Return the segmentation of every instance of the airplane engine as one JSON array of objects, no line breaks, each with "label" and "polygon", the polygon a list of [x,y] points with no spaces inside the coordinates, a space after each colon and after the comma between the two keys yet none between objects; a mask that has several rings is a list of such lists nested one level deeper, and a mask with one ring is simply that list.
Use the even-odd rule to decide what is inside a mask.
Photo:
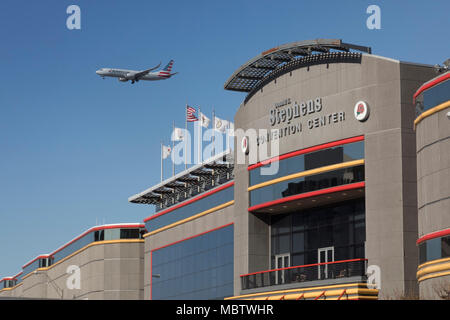
[{"label": "airplane engine", "polygon": [[126,82],[129,80],[127,79],[122,77],[117,79],[122,82]]}]

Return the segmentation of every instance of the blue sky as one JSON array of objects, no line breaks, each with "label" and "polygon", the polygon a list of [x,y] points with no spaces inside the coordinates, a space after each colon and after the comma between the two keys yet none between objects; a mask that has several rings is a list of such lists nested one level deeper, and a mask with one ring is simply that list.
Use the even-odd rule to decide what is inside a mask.
[{"label": "blue sky", "polygon": [[[339,38],[348,42],[372,47],[373,53],[401,60],[431,64],[441,63],[449,57],[448,31],[450,27],[448,16],[450,5],[448,0],[422,1],[377,1],[353,0],[331,1],[171,1],[84,1],[46,0],[40,1],[4,0],[0,3],[0,63],[1,69],[0,108],[0,277],[18,274],[22,265],[39,254],[52,251],[96,223],[140,222],[153,212],[153,207],[128,203],[126,199],[160,181],[160,140],[169,141],[173,120],[179,126],[184,126],[184,104],[200,106],[205,113],[211,114],[213,107],[219,117],[231,120],[245,95],[223,90],[223,84],[238,67],[261,52],[284,43],[317,38]],[[174,70],[180,73],[172,79],[157,82],[121,83],[114,79],[101,80],[94,71],[102,67],[144,69],[175,59]],[[381,7],[381,30],[366,29],[366,7],[375,3]],[[72,3],[81,7],[81,30],[67,30],[66,25],[66,9]],[[166,162],[166,178],[170,172],[170,164]]]}]

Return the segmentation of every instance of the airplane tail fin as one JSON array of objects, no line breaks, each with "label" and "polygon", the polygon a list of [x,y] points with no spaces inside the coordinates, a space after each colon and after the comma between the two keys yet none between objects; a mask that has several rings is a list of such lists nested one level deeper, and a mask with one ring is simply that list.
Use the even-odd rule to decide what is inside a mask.
[{"label": "airplane tail fin", "polygon": [[175,60],[170,60],[168,64],[161,70],[166,71],[170,73],[171,72],[174,61]]}]

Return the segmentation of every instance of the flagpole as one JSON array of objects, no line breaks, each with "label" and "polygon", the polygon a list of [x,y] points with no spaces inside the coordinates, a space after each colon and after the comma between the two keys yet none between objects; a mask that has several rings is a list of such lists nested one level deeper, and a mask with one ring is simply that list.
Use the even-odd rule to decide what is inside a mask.
[{"label": "flagpole", "polygon": [[185,115],[185,132],[184,136],[185,144],[185,170],[187,170],[187,106],[188,106],[186,102]]},{"label": "flagpole", "polygon": [[212,157],[214,157],[215,153],[215,132],[216,128],[215,115],[215,111],[213,106],[213,132],[212,131],[213,137],[212,136],[213,142],[213,152]]},{"label": "flagpole", "polygon": [[198,162],[201,163],[202,163],[202,122],[201,109],[202,108],[198,107],[199,113],[198,112],[199,121],[198,126],[199,124],[198,133],[199,134],[198,141]]},{"label": "flagpole", "polygon": [[[173,159],[172,152],[173,154],[174,146],[174,139],[172,139],[172,148],[171,152],[172,168],[172,176],[176,175],[175,174],[175,161]],[[172,136],[174,133],[175,127],[174,120],[173,122],[173,127]]]},{"label": "flagpole", "polygon": [[163,180],[163,143],[161,140],[161,183]]}]

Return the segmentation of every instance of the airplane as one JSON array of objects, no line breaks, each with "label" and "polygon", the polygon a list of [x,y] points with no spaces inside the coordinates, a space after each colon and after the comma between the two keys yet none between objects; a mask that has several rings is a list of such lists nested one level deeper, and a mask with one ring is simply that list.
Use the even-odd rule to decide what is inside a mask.
[{"label": "airplane", "polygon": [[175,60],[171,60],[164,68],[160,70],[155,72],[150,72],[160,67],[161,63],[154,67],[146,70],[140,71],[122,69],[102,68],[95,72],[104,79],[106,77],[116,77],[119,81],[126,82],[130,80],[132,84],[141,80],[148,80],[150,81],[167,79],[179,72],[171,73],[172,67]]}]

